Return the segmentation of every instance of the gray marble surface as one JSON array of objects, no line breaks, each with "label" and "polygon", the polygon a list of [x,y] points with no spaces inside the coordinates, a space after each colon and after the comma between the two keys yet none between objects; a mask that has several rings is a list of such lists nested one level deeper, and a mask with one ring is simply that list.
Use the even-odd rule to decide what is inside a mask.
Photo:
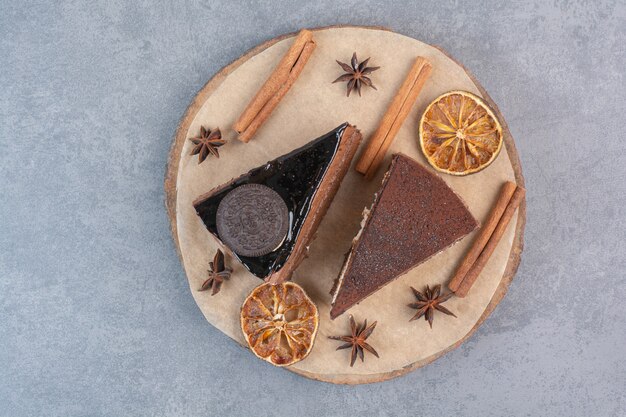
[{"label": "gray marble surface", "polygon": [[[45,1],[0,0],[0,416],[74,416],[311,415],[626,416],[626,198],[626,5],[624,1],[397,1],[249,2]],[[340,23],[381,25],[444,48],[473,71],[499,105],[518,144],[528,191],[528,218],[523,262],[506,298],[466,344],[427,367],[389,382],[357,387],[338,386],[312,381],[263,363],[207,323],[193,301],[171,239],[164,207],[163,176],[170,142],[185,107],[211,75],[257,43],[299,28]]]}]

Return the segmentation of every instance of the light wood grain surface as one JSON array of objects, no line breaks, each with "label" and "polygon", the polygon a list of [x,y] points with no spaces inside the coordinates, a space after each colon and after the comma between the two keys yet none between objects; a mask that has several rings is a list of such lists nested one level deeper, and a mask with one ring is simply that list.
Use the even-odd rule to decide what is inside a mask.
[{"label": "light wood grain surface", "polygon": [[[212,184],[203,176],[215,167],[208,167],[215,161],[208,161],[203,164],[207,167],[199,168],[190,165],[190,158],[184,151],[185,143],[191,129],[200,123],[218,123],[223,130],[228,130],[229,126],[223,122],[229,117],[223,116],[223,120],[213,120],[206,115],[207,107],[211,106],[210,100],[224,94],[220,89],[228,84],[224,82],[230,77],[236,77],[244,74],[245,64],[252,60],[262,60],[265,55],[273,52],[272,47],[285,49],[288,45],[280,44],[295,34],[287,34],[268,41],[252,49],[216,74],[200,91],[190,105],[182,119],[171,147],[165,182],[166,204],[173,237],[189,278],[193,296],[201,309],[210,322],[230,336],[241,343],[242,338],[236,334],[235,328],[223,320],[224,316],[216,315],[213,310],[219,306],[224,307],[228,305],[220,303],[234,302],[244,296],[247,291],[255,285],[256,281],[249,277],[241,278],[240,282],[246,282],[239,287],[241,294],[236,294],[223,290],[225,296],[218,300],[219,295],[210,300],[199,299],[195,286],[195,281],[200,278],[195,276],[194,268],[190,264],[195,264],[199,269],[204,260],[194,253],[184,253],[183,247],[195,247],[181,245],[181,237],[186,240],[191,234],[196,243],[208,241],[205,247],[197,248],[198,252],[207,251],[214,246],[214,242],[210,242],[210,237],[199,221],[193,220],[189,213],[181,216],[180,209],[181,197],[180,192],[181,188],[188,187],[191,176],[184,177],[181,173],[186,174],[188,170],[199,170],[195,178],[200,178],[195,182],[209,182],[200,186],[196,185],[192,187],[207,189],[219,183]],[[501,270],[492,288],[484,288],[483,298],[487,297],[475,319],[470,319],[471,323],[458,324],[464,319],[451,323],[453,335],[446,334],[446,342],[439,343],[431,353],[426,355],[399,348],[406,357],[402,364],[390,362],[375,362],[371,359],[364,364],[357,363],[354,369],[346,368],[342,365],[336,365],[340,369],[336,372],[317,364],[322,362],[320,357],[316,361],[314,353],[318,350],[329,356],[334,345],[326,340],[326,336],[343,328],[343,321],[347,316],[341,317],[332,322],[328,319],[325,308],[327,294],[329,288],[317,288],[327,286],[327,279],[329,283],[334,277],[324,278],[323,285],[307,281],[300,282],[296,273],[296,281],[303,284],[305,288],[310,292],[318,304],[322,304],[321,313],[322,328],[311,359],[306,360],[287,369],[310,378],[329,382],[355,384],[381,381],[395,377],[423,366],[429,363],[463,343],[490,314],[504,296],[519,264],[520,256],[523,246],[523,234],[525,222],[525,201],[519,209],[517,216],[511,231],[510,247],[506,248],[505,257]],[[443,51],[393,33],[381,28],[343,27],[315,28],[316,37],[320,38],[318,50],[312,57],[311,62],[315,65],[317,53],[324,53],[324,38],[333,39],[337,31],[344,31],[341,35],[345,40],[347,36],[362,37],[371,35],[372,39],[397,40],[399,45],[405,45],[401,53],[408,54],[415,52],[410,48],[415,48],[419,52],[429,53],[436,58],[434,76],[435,88],[444,89],[448,88],[445,77],[439,79],[435,78],[439,61],[439,68],[448,68],[461,71],[466,78],[465,83],[483,97],[495,112],[502,124],[506,148],[498,158],[503,166],[499,168],[490,167],[484,171],[483,175],[486,181],[494,181],[499,178],[489,178],[501,172],[503,176],[509,175],[519,185],[524,186],[524,181],[519,160],[514,143],[504,118],[487,93],[468,71],[459,64],[455,62]],[[230,172],[241,172],[257,164],[255,160],[234,163],[232,159],[228,162],[228,158],[239,158],[241,154],[242,146],[253,146],[257,139],[262,143],[268,144],[271,126],[267,126],[259,132],[259,136],[251,144],[238,146],[237,150],[224,147],[223,156],[220,160],[220,164],[229,164]],[[428,271],[429,266],[435,268],[450,264],[450,269],[455,265],[463,250],[471,242],[471,235],[464,242],[418,268],[421,273]],[[470,208],[474,205],[479,213],[475,214],[478,218],[482,217],[482,207],[478,200],[474,201],[472,197],[473,193],[464,192],[463,180],[453,179],[444,176],[445,180],[470,203]],[[306,86],[297,84],[312,79],[313,75],[305,69],[303,80],[299,80],[285,99],[290,100],[292,105],[310,105],[307,101],[299,102],[297,95],[307,92]],[[346,206],[342,201],[350,196],[340,189],[337,200],[331,208],[331,218],[328,222],[333,222],[332,216],[340,216],[334,213]],[[329,241],[325,234],[323,221],[320,236],[312,245],[313,254],[311,262],[316,258],[315,250]],[[414,138],[410,140],[403,139],[400,131],[397,147],[391,149],[405,151],[405,147],[413,147],[417,149]],[[393,69],[388,65],[386,69],[386,78],[379,81],[379,89],[395,91],[392,87],[387,87],[385,81],[394,79]],[[438,316],[434,327],[443,333],[451,331],[443,329],[448,322]],[[333,364],[346,362],[342,356],[335,355],[324,361]],[[420,108],[429,98],[427,87],[423,99],[423,103],[418,102],[413,110],[414,114],[418,114]],[[405,319],[399,319],[403,326],[413,333],[425,330],[414,328],[412,324],[404,323]],[[410,272],[391,285],[398,285],[399,281],[414,282]],[[366,106],[367,110],[372,110],[373,126],[377,120],[375,111],[378,111],[376,105]],[[339,54],[343,55],[347,46],[339,45],[336,51],[331,51],[335,55]],[[358,124],[363,129],[366,139],[371,132],[367,132],[367,120]],[[379,301],[384,304],[393,291],[388,294],[380,294]],[[350,225],[344,234],[349,237],[353,234],[355,225]],[[370,100],[376,99],[375,93],[365,92],[364,97]],[[303,276],[312,269],[314,265],[308,265],[305,261]],[[376,319],[377,313],[370,308],[367,318]],[[417,151],[408,150],[417,159],[424,163]],[[360,212],[350,213],[355,218],[357,224],[360,217]],[[351,186],[360,182],[356,179],[348,180]],[[375,184],[368,184],[368,191],[375,190]],[[383,348],[382,350],[389,355],[393,354],[391,349]],[[371,51],[376,51],[375,41],[371,41]],[[238,270],[242,277],[247,273],[236,267],[236,276]],[[397,325],[388,321],[387,327],[392,328]],[[361,313],[361,306],[356,306],[356,312]],[[328,125],[326,130],[333,129],[335,125]],[[377,56],[373,56],[372,63],[378,65],[375,61]],[[471,180],[476,182],[477,176],[471,176]],[[451,85],[449,89],[458,88],[458,85]],[[238,103],[232,106],[242,106],[246,103]],[[281,105],[278,106],[277,113],[281,113]],[[334,85],[344,94],[343,88]],[[303,138],[305,142],[315,137]],[[437,319],[441,320],[439,329],[437,325]],[[456,75],[451,75],[452,78],[463,78]],[[384,336],[384,330],[376,330]],[[362,200],[366,202],[372,198],[368,197]],[[338,105],[345,103],[337,100]],[[376,299],[377,293],[370,298]],[[276,56],[280,55],[280,51],[276,51]],[[334,267],[329,267],[328,271],[332,271]],[[385,67],[379,72],[384,73]],[[394,71],[400,74],[402,70]],[[495,196],[496,190],[491,190]],[[379,343],[385,340],[381,337]],[[326,131],[319,131],[320,135]],[[184,225],[180,224],[182,218]],[[434,89],[430,94],[435,94]],[[192,162],[197,165],[197,160]],[[266,155],[260,155],[261,159]],[[512,174],[504,174],[505,171]],[[345,249],[349,248],[349,242]],[[383,102],[380,106],[385,107]],[[419,325],[425,324],[420,321]],[[472,297],[471,293],[468,298]]]}]

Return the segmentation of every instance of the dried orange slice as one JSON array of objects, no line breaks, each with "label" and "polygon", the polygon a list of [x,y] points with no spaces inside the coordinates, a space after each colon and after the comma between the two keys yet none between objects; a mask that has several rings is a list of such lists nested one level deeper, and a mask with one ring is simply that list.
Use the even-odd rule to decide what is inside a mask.
[{"label": "dried orange slice", "polygon": [[420,146],[429,163],[439,171],[454,175],[465,175],[477,172],[485,168],[494,161],[501,149],[503,140],[501,126],[491,109],[478,97],[473,94],[462,91],[453,91],[441,95],[428,105],[420,121],[419,132]]},{"label": "dried orange slice", "polygon": [[300,286],[292,282],[285,282],[279,284],[265,283],[254,289],[244,302],[241,311],[241,326],[247,342],[256,356],[277,366],[288,366],[305,358],[311,352],[318,327],[319,319],[318,309]]}]

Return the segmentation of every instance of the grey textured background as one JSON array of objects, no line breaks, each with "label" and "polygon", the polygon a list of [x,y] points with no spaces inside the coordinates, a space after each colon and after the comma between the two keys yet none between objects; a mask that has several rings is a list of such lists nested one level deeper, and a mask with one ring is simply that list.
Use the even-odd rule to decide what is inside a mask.
[{"label": "grey textured background", "polygon": [[[40,2],[0,0],[0,416],[299,415],[626,416],[626,163],[625,126],[626,6],[623,1],[542,1],[394,2],[353,0],[298,3],[261,1],[237,2],[57,1]],[[468,343],[425,368],[389,382],[359,387],[334,386],[309,380],[263,363],[209,325],[194,303],[171,240],[164,208],[163,177],[169,146],[179,120],[193,96],[216,71],[259,42],[299,28],[341,23],[382,25],[430,43],[439,44],[473,71],[500,107],[518,144],[528,190],[528,223],[522,264],[506,298]]]}]

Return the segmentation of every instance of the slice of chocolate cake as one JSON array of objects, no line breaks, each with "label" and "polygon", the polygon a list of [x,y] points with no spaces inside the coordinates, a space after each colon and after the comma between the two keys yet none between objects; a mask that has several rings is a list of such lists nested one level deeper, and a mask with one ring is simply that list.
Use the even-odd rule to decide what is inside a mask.
[{"label": "slice of chocolate cake", "polygon": [[412,159],[402,154],[396,154],[370,209],[365,210],[361,229],[354,240],[341,272],[332,291],[333,296],[331,312],[331,319],[335,318],[399,276],[451,245],[478,227],[477,222],[462,201],[444,181]]},{"label": "slice of chocolate cake", "polygon": [[258,167],[199,197],[194,203],[194,207],[209,231],[220,241],[256,276],[262,278],[271,277],[272,281],[288,279],[306,254],[307,247],[334,197],[360,143],[362,136],[354,126],[345,123],[332,131],[300,148]]}]

